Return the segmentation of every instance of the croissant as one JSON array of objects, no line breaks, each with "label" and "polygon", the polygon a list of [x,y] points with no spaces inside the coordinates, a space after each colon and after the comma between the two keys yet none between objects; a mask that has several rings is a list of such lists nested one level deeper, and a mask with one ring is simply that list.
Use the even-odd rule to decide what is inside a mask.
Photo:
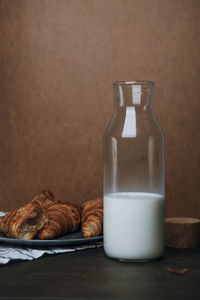
[{"label": "croissant", "polygon": [[80,224],[81,212],[79,207],[71,204],[68,202],[60,203],[62,202],[58,202],[51,205],[50,204],[46,210],[46,214],[45,223],[44,227],[39,231],[38,236],[41,239],[51,239],[64,234],[68,232],[73,232],[77,230],[78,230]]},{"label": "croissant", "polygon": [[101,198],[96,198],[98,199],[90,200],[88,201],[83,204],[82,209],[82,224],[81,228],[84,238],[88,238],[98,236],[102,234],[103,230],[103,199]]},{"label": "croissant", "polygon": [[50,205],[51,205],[55,202],[58,202],[58,200],[56,200],[52,192],[48,190],[43,190],[42,193],[39,194],[34,197],[31,202],[32,203],[35,205],[41,206],[45,209],[46,208]]},{"label": "croissant", "polygon": [[33,203],[29,203],[29,204],[19,208],[16,210],[7,214],[3,217],[0,220],[0,232],[5,234],[8,237],[12,238],[16,238],[26,240],[30,240],[34,238],[38,231],[39,230],[43,227],[45,219],[44,209]]}]

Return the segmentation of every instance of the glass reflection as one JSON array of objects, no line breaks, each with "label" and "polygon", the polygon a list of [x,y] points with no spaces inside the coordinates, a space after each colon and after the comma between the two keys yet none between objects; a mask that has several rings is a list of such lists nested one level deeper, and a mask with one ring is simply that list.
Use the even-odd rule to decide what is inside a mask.
[{"label": "glass reflection", "polygon": [[126,107],[126,112],[124,124],[122,133],[122,137],[125,138],[131,138],[136,137],[136,114],[135,107],[131,107]]}]

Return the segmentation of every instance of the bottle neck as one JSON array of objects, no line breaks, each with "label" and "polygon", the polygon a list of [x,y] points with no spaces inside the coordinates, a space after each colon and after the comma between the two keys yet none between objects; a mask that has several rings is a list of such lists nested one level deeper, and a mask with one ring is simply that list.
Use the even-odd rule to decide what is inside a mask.
[{"label": "bottle neck", "polygon": [[154,85],[152,82],[144,81],[136,81],[132,82],[118,82],[114,83],[114,87],[115,109],[115,113],[121,112],[125,112],[127,109],[127,107],[131,109],[136,111],[138,113],[153,113],[153,91]]}]

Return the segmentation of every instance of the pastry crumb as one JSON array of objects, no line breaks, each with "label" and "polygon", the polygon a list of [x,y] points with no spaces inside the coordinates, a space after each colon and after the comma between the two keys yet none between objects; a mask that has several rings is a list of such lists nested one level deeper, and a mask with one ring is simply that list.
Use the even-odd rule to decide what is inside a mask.
[{"label": "pastry crumb", "polygon": [[188,269],[186,268],[178,270],[173,269],[171,268],[166,269],[171,273],[173,274],[182,275],[188,272]]}]

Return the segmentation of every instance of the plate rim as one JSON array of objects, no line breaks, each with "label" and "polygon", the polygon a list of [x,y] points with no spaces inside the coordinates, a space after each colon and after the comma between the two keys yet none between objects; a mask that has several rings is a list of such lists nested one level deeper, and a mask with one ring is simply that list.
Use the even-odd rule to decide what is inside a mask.
[{"label": "plate rim", "polygon": [[5,237],[0,236],[0,243],[4,243],[16,245],[27,246],[38,246],[43,247],[48,246],[59,246],[78,245],[85,244],[103,241],[103,235],[100,236],[88,238],[82,238],[66,239],[68,238],[58,239],[40,240],[35,239],[31,240],[26,240],[11,238],[5,236]]}]

